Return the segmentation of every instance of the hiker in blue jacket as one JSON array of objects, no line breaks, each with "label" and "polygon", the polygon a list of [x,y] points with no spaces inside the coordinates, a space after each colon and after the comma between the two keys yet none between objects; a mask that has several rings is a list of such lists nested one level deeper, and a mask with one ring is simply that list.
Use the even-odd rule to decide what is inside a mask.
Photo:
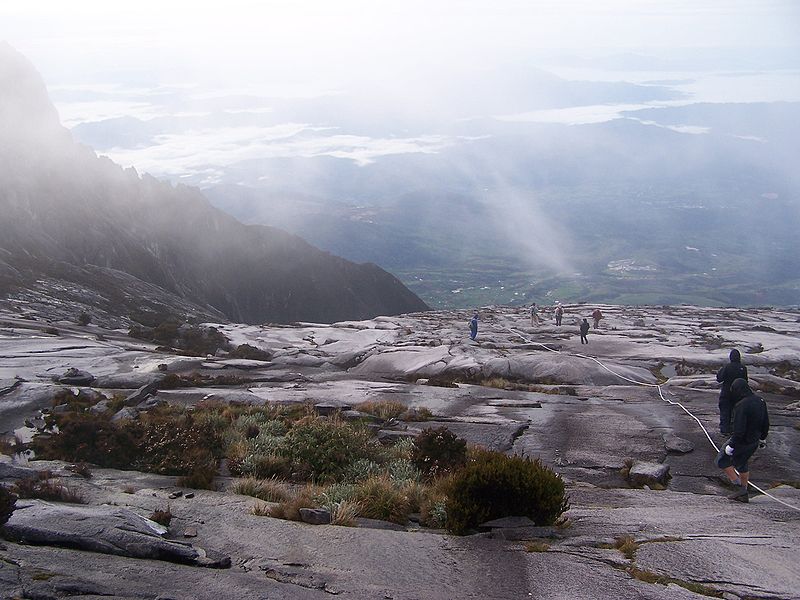
[{"label": "hiker in blue jacket", "polygon": [[476,338],[478,329],[478,315],[476,312],[472,318],[469,323],[470,335],[470,339],[473,340]]}]

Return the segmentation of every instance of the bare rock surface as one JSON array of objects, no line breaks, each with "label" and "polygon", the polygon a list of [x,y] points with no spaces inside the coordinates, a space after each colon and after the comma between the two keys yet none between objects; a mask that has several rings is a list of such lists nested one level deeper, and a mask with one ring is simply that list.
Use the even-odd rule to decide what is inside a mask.
[{"label": "bare rock surface", "polygon": [[[49,530],[47,546],[4,541],[0,554],[0,597],[227,598],[233,589],[237,598],[453,598],[699,598],[686,587],[696,583],[731,598],[797,598],[800,585],[795,553],[800,544],[800,513],[776,500],[800,508],[800,489],[776,483],[800,481],[800,434],[796,395],[800,365],[800,312],[796,310],[599,306],[606,317],[582,346],[573,319],[589,315],[594,306],[568,304],[562,328],[547,323],[531,328],[527,310],[502,307],[481,308],[478,340],[468,340],[469,311],[432,312],[324,325],[309,323],[261,326],[215,325],[234,345],[249,344],[270,354],[271,361],[238,362],[173,355],[114,331],[93,327],[92,332],[59,323],[60,336],[42,334],[47,324],[0,313],[0,377],[10,389],[0,397],[0,434],[31,434],[52,405],[58,390],[95,390],[122,398],[153,382],[157,400],[187,407],[207,399],[232,404],[320,404],[362,412],[361,402],[391,401],[433,414],[418,423],[370,418],[391,435],[414,435],[428,427],[446,426],[469,442],[538,459],[565,478],[571,507],[562,527],[513,526],[460,538],[410,523],[403,527],[360,519],[358,528],[290,522],[251,514],[257,500],[229,492],[230,478],[219,477],[220,491],[177,489],[176,477],[94,468],[92,479],[82,479],[57,461],[0,460],[0,484],[9,485],[40,470],[50,470],[87,499],[86,507],[23,501],[10,522],[13,531],[33,506],[51,515],[29,520],[30,531]],[[719,444],[716,373],[733,347],[740,348],[754,384],[768,403],[772,422],[768,445],[751,459],[752,480],[774,497],[753,494],[748,505],[729,502],[713,461],[716,452],[699,423],[669,401],[682,403]],[[74,526],[90,545],[115,547],[118,536],[129,536],[132,555],[146,556],[165,545],[191,564],[95,552],[60,543]],[[655,471],[670,470],[665,489],[631,489],[625,475],[638,463],[651,463]],[[142,530],[145,517],[168,506],[173,514],[172,537]],[[72,367],[96,376],[87,387],[56,385],[52,380]],[[614,547],[619,538],[634,539],[632,559]],[[171,390],[160,384],[167,370],[185,382]],[[232,567],[221,570],[198,569],[195,564],[222,564],[229,555]]]},{"label": "bare rock surface", "polygon": [[36,500],[18,501],[16,509],[4,527],[5,534],[12,539],[28,544],[55,546],[135,558],[144,558],[196,565],[202,564],[206,557],[205,553],[187,544],[162,539],[165,529],[129,510],[123,508],[53,504]]}]

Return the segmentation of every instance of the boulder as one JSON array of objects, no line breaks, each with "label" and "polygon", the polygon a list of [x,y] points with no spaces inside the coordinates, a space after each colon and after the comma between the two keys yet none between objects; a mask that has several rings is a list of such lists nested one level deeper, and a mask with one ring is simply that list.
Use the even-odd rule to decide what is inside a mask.
[{"label": "boulder", "polygon": [[138,416],[138,412],[135,408],[129,407],[124,407],[119,411],[112,416],[111,421],[114,422],[119,421],[125,419],[136,419]]},{"label": "boulder", "polygon": [[163,373],[139,373],[131,372],[126,373],[102,376],[98,377],[94,383],[94,387],[110,389],[136,389],[147,385],[147,384],[160,382],[165,376]]},{"label": "boulder", "polygon": [[638,487],[655,484],[666,485],[669,478],[669,465],[651,462],[636,461],[629,471],[628,480],[634,486]]},{"label": "boulder", "polygon": [[89,409],[89,413],[97,415],[102,414],[109,410],[110,402],[109,400],[102,400],[90,408]]},{"label": "boulder", "polygon": [[90,385],[96,378],[91,374],[73,367],[68,369],[62,376],[57,379],[57,382],[68,385]]},{"label": "boulder", "polygon": [[162,405],[167,404],[166,400],[158,397],[148,397],[136,406],[137,411],[147,411]]},{"label": "boulder", "polygon": [[[54,504],[37,500],[20,500],[5,527],[5,533],[12,539],[28,544],[53,546],[71,548],[92,552],[137,558],[160,560],[185,564],[210,566],[208,554],[190,544],[166,540],[161,537],[157,524],[127,509],[108,506],[81,506]],[[217,558],[210,562],[225,563],[224,559]]]},{"label": "boulder", "polygon": [[149,397],[157,392],[157,382],[152,382],[142,386],[125,398],[124,404],[129,407],[138,405]]},{"label": "boulder", "polygon": [[326,524],[330,524],[331,520],[331,514],[328,509],[320,508],[300,508],[299,511],[301,519],[303,522],[315,525]]},{"label": "boulder", "polygon": [[666,434],[664,437],[664,441],[665,449],[669,452],[684,454],[694,450],[694,444],[690,441],[672,434]]}]

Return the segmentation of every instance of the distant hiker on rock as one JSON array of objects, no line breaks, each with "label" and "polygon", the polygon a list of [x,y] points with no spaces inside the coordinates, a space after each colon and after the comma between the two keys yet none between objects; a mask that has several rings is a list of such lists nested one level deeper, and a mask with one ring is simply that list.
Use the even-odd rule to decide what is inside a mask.
[{"label": "distant hiker on rock", "polygon": [[594,323],[593,328],[598,330],[599,323],[603,316],[599,308],[596,308],[592,313],[591,317],[592,316]]},{"label": "distant hiker on rock", "polygon": [[478,315],[476,312],[472,318],[469,323],[470,335],[470,339],[475,340],[477,335],[478,329]]},{"label": "distant hiker on rock", "polygon": [[563,308],[560,303],[558,303],[555,309],[555,317],[556,325],[560,327],[561,323],[563,315]]},{"label": "distant hiker on rock", "polygon": [[540,319],[538,313],[538,308],[536,303],[534,303],[531,307],[531,326],[538,325],[540,324]]},{"label": "distant hiker on rock", "polygon": [[740,352],[736,349],[732,349],[729,355],[729,363],[720,368],[716,376],[717,381],[722,384],[719,397],[720,425],[720,434],[728,436],[731,432],[731,420],[733,407],[736,402],[732,399],[731,390],[731,385],[737,379],[741,378],[747,381],[748,377],[746,368],[741,362],[741,357]]},{"label": "distant hiker on rock", "polygon": [[585,317],[580,325],[581,344],[588,344],[588,340],[587,335],[589,331],[590,325]]},{"label": "distant hiker on rock", "polygon": [[769,431],[769,417],[765,401],[753,393],[745,379],[739,377],[731,385],[730,393],[734,401],[733,434],[717,457],[716,463],[719,468],[723,469],[731,484],[738,487],[728,498],[742,502],[749,502],[747,487],[749,480],[749,460],[758,448],[766,447],[765,441]]}]

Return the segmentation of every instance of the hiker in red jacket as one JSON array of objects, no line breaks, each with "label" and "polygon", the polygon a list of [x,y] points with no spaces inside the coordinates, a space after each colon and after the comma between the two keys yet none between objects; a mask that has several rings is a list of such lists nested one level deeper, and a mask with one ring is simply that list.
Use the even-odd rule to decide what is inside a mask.
[{"label": "hiker in red jacket", "polygon": [[596,308],[591,315],[594,321],[594,325],[593,328],[596,329],[598,328],[600,320],[604,317],[603,316],[599,308]]}]

